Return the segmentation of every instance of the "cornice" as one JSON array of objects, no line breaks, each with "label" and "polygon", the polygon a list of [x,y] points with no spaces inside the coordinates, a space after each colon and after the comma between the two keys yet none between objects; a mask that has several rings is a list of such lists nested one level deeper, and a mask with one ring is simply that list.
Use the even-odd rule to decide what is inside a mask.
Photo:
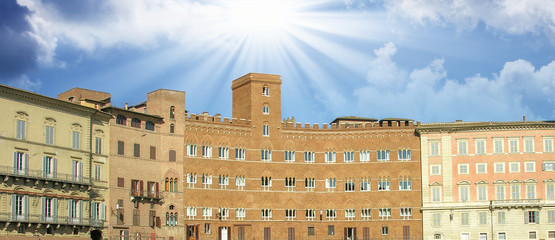
[{"label": "cornice", "polygon": [[441,133],[464,132],[472,132],[495,131],[525,130],[538,129],[550,129],[555,130],[555,122],[547,121],[522,121],[518,122],[479,122],[457,123],[439,123],[421,124],[416,127],[416,131],[420,134]]}]

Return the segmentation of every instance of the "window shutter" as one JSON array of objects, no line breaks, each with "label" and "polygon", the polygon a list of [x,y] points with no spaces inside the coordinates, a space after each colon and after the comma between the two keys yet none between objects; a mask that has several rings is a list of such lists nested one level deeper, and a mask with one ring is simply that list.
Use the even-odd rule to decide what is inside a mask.
[{"label": "window shutter", "polygon": [[81,200],[79,200],[78,204],[79,216],[78,216],[80,220],[82,219],[83,215],[83,201]]},{"label": "window shutter", "polygon": [[29,196],[25,195],[24,198],[24,219],[28,220],[29,208]]},{"label": "window shutter", "polygon": [[45,179],[47,176],[47,157],[45,156],[43,156],[42,161],[43,159],[42,163],[43,161],[43,174],[42,174]]},{"label": "window shutter", "polygon": [[96,208],[95,203],[91,201],[90,204],[90,218],[92,219],[96,219],[96,210],[97,212]]},{"label": "window shutter", "polygon": [[105,220],[106,212],[106,207],[105,203],[100,203],[100,207],[99,205],[100,211],[100,220]]},{"label": "window shutter", "polygon": [[140,194],[142,197],[143,193],[143,182],[141,179],[140,184]]},{"label": "window shutter", "polygon": [[161,228],[161,221],[160,217],[156,217],[156,226],[159,228]]},{"label": "window shutter", "polygon": [[72,215],[72,205],[73,201],[72,199],[68,199],[68,217],[70,218],[74,217]]},{"label": "window shutter", "polygon": [[17,158],[18,152],[14,152],[13,155],[13,173],[16,174],[17,174],[18,169],[17,168]]},{"label": "window shutter", "polygon": [[160,183],[156,182],[156,190],[155,188],[156,193],[156,197],[158,197],[159,193],[159,184]]},{"label": "window shutter", "polygon": [[57,220],[57,208],[58,208],[57,204],[58,200],[57,198],[53,198],[52,203],[52,210],[53,214],[52,214],[55,221]]},{"label": "window shutter", "polygon": [[76,161],[72,161],[72,172],[74,182],[76,179],[76,166],[77,168],[76,164],[77,165]]},{"label": "window shutter", "polygon": [[52,161],[52,174],[53,178],[57,178],[57,158],[53,158]]},{"label": "window shutter", "polygon": [[83,176],[83,164],[82,162],[78,162],[78,172],[79,170],[78,175],[79,179],[78,179],[81,183]]},{"label": "window shutter", "polygon": [[46,217],[46,198],[44,197],[42,197],[40,198],[41,202],[41,221],[45,221]]},{"label": "window shutter", "polygon": [[26,176],[28,173],[29,157],[29,156],[26,152],[24,155],[24,171],[23,171]]},{"label": "window shutter", "polygon": [[540,213],[539,211],[535,211],[534,217],[534,219],[535,217],[534,222],[538,224],[540,223],[540,219],[539,217]]},{"label": "window shutter", "polygon": [[11,214],[12,219],[16,219],[17,214],[16,207],[16,194],[11,194],[11,198],[12,212],[12,216]]},{"label": "window shutter", "polygon": [[525,212],[524,217],[524,223],[527,224],[529,223],[529,216],[530,212]]}]

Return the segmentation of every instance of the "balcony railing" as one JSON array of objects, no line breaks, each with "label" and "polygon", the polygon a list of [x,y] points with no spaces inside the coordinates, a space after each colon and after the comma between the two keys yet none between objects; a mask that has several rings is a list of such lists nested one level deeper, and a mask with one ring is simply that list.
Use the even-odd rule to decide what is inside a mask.
[{"label": "balcony railing", "polygon": [[534,207],[543,205],[542,200],[540,199],[511,199],[509,200],[492,200],[492,207]]},{"label": "balcony railing", "polygon": [[18,169],[14,167],[10,166],[0,166],[0,175],[27,178],[40,180],[61,182],[78,184],[83,185],[90,185],[90,178],[81,176],[75,176],[72,174],[57,173],[53,174],[48,174],[41,170],[25,169]]},{"label": "balcony railing", "polygon": [[37,223],[55,224],[64,225],[75,225],[84,226],[103,227],[104,223],[104,220],[90,218],[76,218],[65,216],[57,216],[47,217],[43,215],[32,215],[34,214],[17,215],[10,213],[0,213],[0,222],[14,222]]},{"label": "balcony railing", "polygon": [[161,196],[160,192],[153,192],[149,191],[145,193],[146,192],[134,189],[131,189],[131,196],[136,200],[141,200],[158,201],[162,199],[162,194]]}]

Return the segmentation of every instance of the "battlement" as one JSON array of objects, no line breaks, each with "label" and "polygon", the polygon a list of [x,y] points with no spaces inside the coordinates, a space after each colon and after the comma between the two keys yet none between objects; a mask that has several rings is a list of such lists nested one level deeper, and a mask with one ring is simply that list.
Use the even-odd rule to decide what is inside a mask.
[{"label": "battlement", "polygon": [[232,118],[224,117],[222,120],[221,114],[209,115],[208,112],[204,112],[201,114],[195,114],[186,112],[185,119],[188,122],[195,122],[214,123],[225,124],[235,126],[250,126],[251,124],[251,120],[243,119]]},{"label": "battlement", "polygon": [[321,125],[317,123],[312,124],[308,123],[303,124],[299,122],[287,121],[282,121],[281,126],[282,130],[347,130],[370,129],[414,129],[416,125],[415,125],[413,121],[409,119],[382,119],[382,120],[374,122],[348,123],[335,123],[333,122],[330,124],[325,123]]}]

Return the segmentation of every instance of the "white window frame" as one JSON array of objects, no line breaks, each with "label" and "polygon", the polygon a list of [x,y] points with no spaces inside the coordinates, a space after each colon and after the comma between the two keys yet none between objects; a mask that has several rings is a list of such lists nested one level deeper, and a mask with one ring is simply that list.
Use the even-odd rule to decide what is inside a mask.
[{"label": "white window frame", "polygon": [[390,219],[391,217],[391,208],[380,208],[379,211],[379,218],[382,220]]},{"label": "white window frame", "polygon": [[197,155],[197,145],[189,144],[187,146],[187,156],[190,157],[196,157]]},{"label": "white window frame", "polygon": [[304,162],[307,163],[314,163],[315,159],[315,153],[313,152],[305,151],[304,154]]},{"label": "white window frame", "polygon": [[354,151],[346,151],[345,153],[344,151],[343,157],[344,155],[344,160],[342,160],[346,163],[353,163],[354,161]]},{"label": "white window frame", "polygon": [[295,151],[290,150],[288,151],[284,151],[284,160],[287,162],[295,162]]},{"label": "white window frame", "polygon": [[325,152],[325,162],[328,163],[335,163],[336,161],[336,153],[331,151],[327,151],[329,152]]},{"label": "white window frame", "polygon": [[[487,174],[487,163],[476,163],[476,174]],[[484,171],[480,171],[480,169],[482,166]]]},{"label": "white window frame", "polygon": [[478,155],[482,155],[486,154],[486,139],[481,138],[479,139],[475,139],[475,154]]},{"label": "white window frame", "polygon": [[262,113],[265,115],[269,115],[269,105],[265,104],[266,105],[263,105],[262,109]]},{"label": "white window frame", "polygon": [[411,150],[409,149],[400,149],[402,150],[398,150],[398,160],[401,161],[410,161],[411,159]]},{"label": "white window frame", "polygon": [[524,172],[536,172],[535,163],[535,161],[527,161],[525,162],[524,163],[525,168]]},{"label": "white window frame", "polygon": [[458,174],[460,175],[465,174],[469,174],[469,164],[465,163],[461,164],[458,164]]},{"label": "white window frame", "polygon": [[468,185],[460,185],[459,188],[459,201],[462,202],[466,202],[470,201],[470,186]]},{"label": "white window frame", "polygon": [[[434,164],[430,165],[430,175],[441,175],[441,165],[439,164]],[[434,168],[438,170],[437,171],[435,170],[434,169]]]},{"label": "white window frame", "polygon": [[508,137],[509,153],[516,154],[514,153],[519,153],[519,142],[520,138],[516,137],[510,137],[509,139]]},{"label": "white window frame", "polygon": [[390,179],[388,178],[380,178],[378,182],[378,191],[390,191]]},{"label": "white window frame", "polygon": [[370,160],[370,151],[366,150],[362,150],[364,151],[360,151],[359,158],[360,156],[360,162],[369,162]]},{"label": "white window frame", "polygon": [[457,154],[460,155],[468,155],[468,139],[458,139],[457,142]]},{"label": "white window frame", "polygon": [[477,201],[488,201],[488,185],[484,184],[478,184],[476,189],[477,193]]},{"label": "white window frame", "polygon": [[[505,162],[494,162],[494,173],[505,173]],[[498,166],[502,166],[502,168],[498,168]]]},{"label": "white window frame", "polygon": [[494,154],[503,154],[504,152],[504,138],[493,138],[494,148]]},{"label": "white window frame", "polygon": [[388,150],[378,150],[376,156],[377,154],[377,161],[381,162],[385,162],[390,160],[390,151]]},{"label": "white window frame", "polygon": [[245,160],[245,149],[243,148],[236,148],[235,151],[235,156],[237,160]]},{"label": "white window frame", "polygon": [[271,150],[267,149],[261,149],[261,161],[266,162],[270,162],[272,161],[271,154]]},{"label": "white window frame", "polygon": [[523,138],[524,148],[524,152],[527,153],[534,153],[535,151],[535,138],[533,137],[525,137]]},{"label": "white window frame", "polygon": [[270,129],[268,124],[263,124],[262,129],[262,135],[265,137],[269,137],[270,135]]},{"label": "white window frame", "polygon": [[543,137],[543,152],[547,152],[552,153],[554,151],[553,142],[553,137]]},{"label": "white window frame", "polygon": [[229,148],[227,147],[218,147],[218,155],[219,159],[221,159],[225,160],[229,159]]},{"label": "white window frame", "polygon": [[45,126],[45,144],[52,145],[54,144],[54,127],[52,126]]},{"label": "white window frame", "polygon": [[431,140],[430,142],[429,140],[430,148],[430,156],[439,156],[441,154],[440,145],[440,141],[438,140]]},{"label": "white window frame", "polygon": [[[520,162],[509,162],[509,172],[512,173],[519,173],[520,171]],[[515,167],[516,165],[516,169]]]}]

